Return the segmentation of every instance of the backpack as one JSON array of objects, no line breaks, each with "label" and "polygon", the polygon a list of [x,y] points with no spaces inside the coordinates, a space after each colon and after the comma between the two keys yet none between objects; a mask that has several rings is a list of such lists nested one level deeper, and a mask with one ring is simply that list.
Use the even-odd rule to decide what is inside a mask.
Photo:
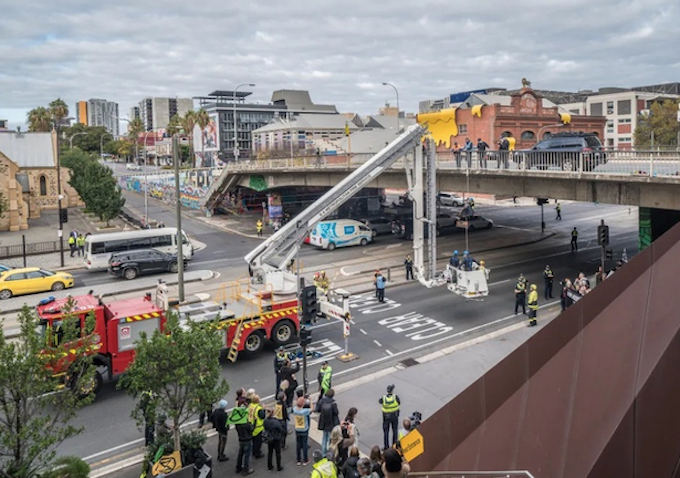
[{"label": "backpack", "polygon": [[360,478],[361,476],[357,468],[355,467],[348,467],[346,468],[345,469],[344,478]]}]

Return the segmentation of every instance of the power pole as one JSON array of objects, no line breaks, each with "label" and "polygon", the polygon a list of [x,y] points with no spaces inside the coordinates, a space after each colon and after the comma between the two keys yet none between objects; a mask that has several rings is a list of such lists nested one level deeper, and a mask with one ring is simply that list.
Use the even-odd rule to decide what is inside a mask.
[{"label": "power pole", "polygon": [[174,170],[176,205],[176,212],[177,234],[176,238],[177,248],[178,280],[178,291],[180,303],[184,302],[185,298],[184,289],[184,264],[182,223],[180,194],[179,175],[179,161],[180,161],[178,152],[179,146],[179,142],[176,133],[172,139],[173,150]]}]

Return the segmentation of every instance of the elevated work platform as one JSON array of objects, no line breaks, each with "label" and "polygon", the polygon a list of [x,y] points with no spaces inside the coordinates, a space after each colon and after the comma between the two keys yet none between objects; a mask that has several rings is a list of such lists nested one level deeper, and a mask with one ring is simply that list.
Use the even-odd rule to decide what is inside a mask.
[{"label": "elevated work platform", "polygon": [[425,452],[411,463],[414,471],[469,469],[478,470],[521,469],[542,477],[677,477],[680,446],[680,377],[677,370],[680,360],[680,296],[677,292],[680,275],[680,225],[676,225],[615,274],[562,314],[423,423],[419,429],[425,440]]}]

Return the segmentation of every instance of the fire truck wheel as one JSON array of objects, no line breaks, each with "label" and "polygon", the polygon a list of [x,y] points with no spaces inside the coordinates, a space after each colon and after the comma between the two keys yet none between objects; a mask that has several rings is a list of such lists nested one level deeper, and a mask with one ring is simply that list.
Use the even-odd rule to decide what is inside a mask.
[{"label": "fire truck wheel", "polygon": [[4,290],[0,291],[0,300],[4,300],[8,299],[12,297],[12,294],[10,290]]},{"label": "fire truck wheel", "polygon": [[79,394],[82,396],[96,395],[100,390],[103,384],[103,377],[97,370],[89,381],[84,381],[80,385],[79,390]]},{"label": "fire truck wheel", "polygon": [[59,291],[64,289],[65,287],[64,283],[60,282],[56,282],[52,285],[51,290],[54,291]]},{"label": "fire truck wheel", "polygon": [[260,330],[256,330],[251,333],[246,339],[244,345],[244,349],[247,353],[252,354],[256,354],[262,350],[264,346],[264,333]]},{"label": "fire truck wheel", "polygon": [[286,345],[286,344],[290,343],[295,335],[295,327],[293,323],[289,320],[285,320],[278,323],[274,328],[272,332],[272,340],[276,346]]},{"label": "fire truck wheel", "polygon": [[132,280],[136,278],[138,274],[136,269],[132,268],[128,268],[126,269],[125,269],[123,274],[126,280]]}]

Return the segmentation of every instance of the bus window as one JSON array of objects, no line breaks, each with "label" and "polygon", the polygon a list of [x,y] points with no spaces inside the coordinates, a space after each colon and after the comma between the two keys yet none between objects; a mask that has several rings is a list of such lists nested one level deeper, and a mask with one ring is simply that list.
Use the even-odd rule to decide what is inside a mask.
[{"label": "bus window", "polygon": [[128,240],[113,240],[111,241],[107,241],[103,244],[105,244],[105,252],[109,253],[127,251],[128,249]]}]

